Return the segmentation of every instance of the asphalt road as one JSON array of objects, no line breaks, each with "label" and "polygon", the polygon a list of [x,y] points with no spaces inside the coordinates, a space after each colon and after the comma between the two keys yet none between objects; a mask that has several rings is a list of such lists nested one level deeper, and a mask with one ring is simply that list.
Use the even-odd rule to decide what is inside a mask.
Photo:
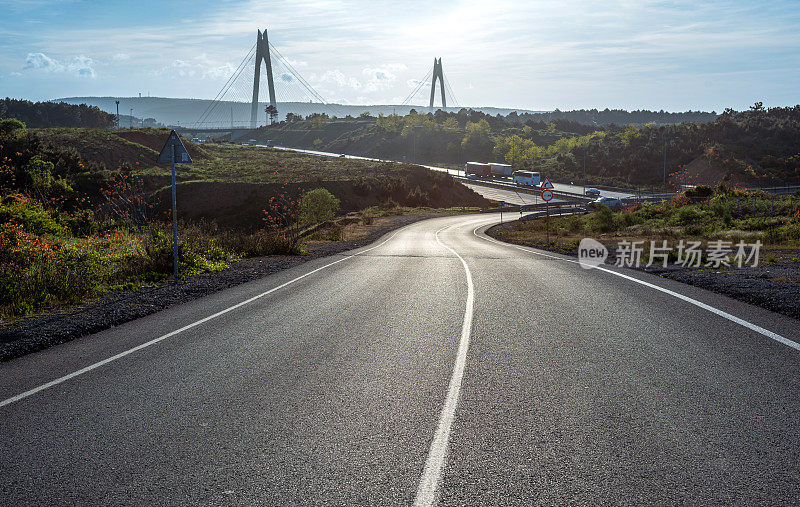
[{"label": "asphalt road", "polygon": [[319,260],[74,341],[0,365],[0,505],[150,504],[327,505],[438,503],[446,505],[505,504],[797,504],[800,500],[800,358],[800,323],[734,300],[638,272],[585,270],[568,258],[495,242],[480,233],[495,217],[471,215],[433,219],[405,227],[362,250]]},{"label": "asphalt road", "polygon": [[[631,197],[636,194],[632,191],[628,191],[621,189],[616,190],[604,189],[600,189],[600,194],[592,197],[610,197],[620,199]],[[552,182],[554,189],[558,191],[571,193],[582,195],[584,191],[584,187],[580,185]],[[304,153],[313,155],[329,157],[341,157],[343,154],[338,153],[276,146],[276,148]],[[480,194],[490,199],[497,199],[491,195],[497,194],[497,189],[495,188],[462,182]],[[454,176],[464,176],[464,171],[434,166],[419,164],[429,169],[441,172],[445,172]],[[529,194],[517,193],[512,191],[508,192],[517,195],[510,198],[515,201],[507,201],[516,204],[525,204]],[[351,155],[344,155],[344,158],[361,160],[382,161],[381,159]],[[488,181],[499,183],[512,183],[511,178],[490,178]],[[590,184],[585,188],[593,188]],[[266,145],[257,145],[261,147],[266,147]],[[532,195],[529,199],[533,199]]]}]

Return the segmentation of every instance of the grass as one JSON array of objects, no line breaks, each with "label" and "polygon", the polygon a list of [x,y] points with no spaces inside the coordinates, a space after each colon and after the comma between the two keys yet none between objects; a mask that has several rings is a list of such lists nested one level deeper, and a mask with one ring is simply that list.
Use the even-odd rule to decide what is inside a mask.
[{"label": "grass", "polygon": [[[196,144],[184,139],[184,143],[192,156],[192,164],[178,164],[178,178],[182,181],[202,181],[264,183],[285,183],[315,181],[352,181],[368,178],[382,178],[396,175],[403,172],[403,166],[391,163],[331,157],[321,157],[272,148],[243,146],[235,143],[218,143]],[[156,165],[155,161],[169,131],[165,129],[113,129],[56,128],[52,129],[31,129],[30,132],[46,144],[74,147],[84,160],[102,162],[109,170],[118,167],[120,163],[125,163],[147,175],[168,176],[172,173],[169,165]]]}]

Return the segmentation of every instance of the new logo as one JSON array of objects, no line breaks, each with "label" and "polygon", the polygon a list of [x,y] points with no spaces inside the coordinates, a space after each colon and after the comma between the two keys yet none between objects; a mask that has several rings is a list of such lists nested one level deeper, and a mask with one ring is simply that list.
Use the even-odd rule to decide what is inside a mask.
[{"label": "new logo", "polygon": [[591,269],[604,263],[608,256],[608,251],[603,244],[591,238],[585,238],[580,241],[578,252],[578,260],[582,268],[587,269]]}]

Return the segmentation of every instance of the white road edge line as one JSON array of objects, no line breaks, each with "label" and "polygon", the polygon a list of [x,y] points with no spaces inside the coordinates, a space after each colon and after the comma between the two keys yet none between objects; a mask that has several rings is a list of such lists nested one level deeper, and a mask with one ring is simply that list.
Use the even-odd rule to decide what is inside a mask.
[{"label": "white road edge line", "polygon": [[418,487],[414,504],[416,506],[433,506],[437,499],[438,485],[441,479],[447,453],[447,449],[459,396],[466,362],[472,325],[474,301],[474,289],[471,272],[465,260],[454,250],[443,243],[439,238],[439,233],[443,230],[454,226],[450,226],[435,232],[436,241],[456,256],[461,262],[465,271],[468,291],[466,305],[458,351],[444,405],[440,414],[437,429],[430,447],[424,470]]},{"label": "white road edge line", "polygon": [[11,404],[98,368],[138,351],[151,346],[171,337],[209,321],[268,295],[311,275],[329,267],[377,248],[392,240],[399,230],[379,244],[354,254],[348,256],[315,269],[271,289],[197,321],[154,339],[68,374],[29,390],[4,400],[0,402],[0,408]]},{"label": "white road edge line", "polygon": [[[605,268],[597,266],[593,268],[637,283],[677,298],[731,321],[796,350],[800,351],[800,344],[792,340],[712,306],[679,293],[639,279]],[[485,223],[473,229],[473,234],[477,237],[484,240],[511,247],[541,256],[578,264],[578,261],[561,257],[550,255],[514,244],[502,242],[485,235],[484,236],[478,235],[477,230],[485,226]]]}]

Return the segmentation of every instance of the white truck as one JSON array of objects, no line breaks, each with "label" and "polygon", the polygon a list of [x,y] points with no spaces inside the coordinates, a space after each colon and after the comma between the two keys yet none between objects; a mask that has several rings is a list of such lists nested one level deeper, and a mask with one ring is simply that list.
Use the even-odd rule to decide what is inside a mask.
[{"label": "white truck", "polygon": [[516,185],[523,186],[533,186],[537,187],[541,185],[541,176],[539,172],[535,172],[523,170],[513,171],[513,180]]},{"label": "white truck", "polygon": [[491,170],[491,174],[494,176],[498,176],[505,177],[512,176],[513,172],[512,166],[510,164],[494,163],[489,163]]}]

